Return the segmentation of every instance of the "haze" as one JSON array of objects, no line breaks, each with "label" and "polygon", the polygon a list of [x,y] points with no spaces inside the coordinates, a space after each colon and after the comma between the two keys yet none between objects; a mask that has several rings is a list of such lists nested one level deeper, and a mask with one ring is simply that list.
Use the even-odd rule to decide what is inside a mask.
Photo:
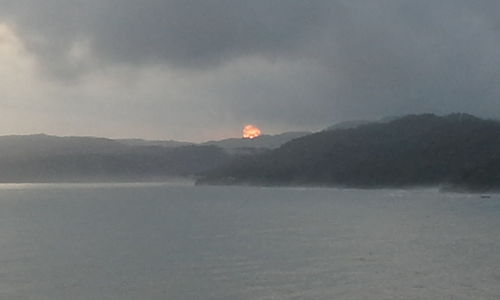
[{"label": "haze", "polygon": [[499,89],[500,67],[499,2],[454,0],[391,1],[263,0],[246,1],[224,0],[146,0],[142,1],[120,0],[44,0],[0,0],[0,110],[0,135],[44,132],[59,135],[88,135],[112,137],[133,137],[197,141],[239,136],[244,124],[256,124],[267,134],[291,130],[316,130],[344,120],[375,119],[389,115],[429,112],[438,113],[465,112],[484,117],[500,118]]}]

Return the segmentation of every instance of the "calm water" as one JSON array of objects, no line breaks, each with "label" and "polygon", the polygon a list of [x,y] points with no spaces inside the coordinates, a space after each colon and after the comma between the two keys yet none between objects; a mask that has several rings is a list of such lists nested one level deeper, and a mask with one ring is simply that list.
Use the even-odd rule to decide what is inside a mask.
[{"label": "calm water", "polygon": [[168,186],[164,185],[7,185],[0,187],[0,299],[77,299],[232,299],[371,299],[500,299],[500,194],[482,200],[478,195],[448,194],[430,190],[415,191],[308,189]]}]

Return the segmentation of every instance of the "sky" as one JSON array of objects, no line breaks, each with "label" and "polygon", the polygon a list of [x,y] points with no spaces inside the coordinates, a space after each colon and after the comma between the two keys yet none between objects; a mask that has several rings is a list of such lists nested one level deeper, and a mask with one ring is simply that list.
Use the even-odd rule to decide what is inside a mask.
[{"label": "sky", "polygon": [[0,135],[42,133],[61,135],[75,135],[199,141],[239,136],[244,125],[253,123],[269,134],[300,130],[320,130],[335,123],[350,120],[374,120],[389,116],[429,112],[439,114],[463,112],[489,118],[500,118],[500,2],[491,0],[344,0],[43,0],[0,0]]}]

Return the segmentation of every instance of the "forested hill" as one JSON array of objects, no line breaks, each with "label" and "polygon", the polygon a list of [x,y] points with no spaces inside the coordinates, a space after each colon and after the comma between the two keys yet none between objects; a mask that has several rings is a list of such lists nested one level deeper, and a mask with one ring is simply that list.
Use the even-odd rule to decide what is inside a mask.
[{"label": "forested hill", "polygon": [[245,184],[268,185],[317,185],[363,187],[396,187],[442,185],[458,186],[469,189],[479,189],[483,190],[500,187],[500,122],[480,119],[466,114],[454,114],[442,117],[430,114],[423,115],[411,115],[388,122],[367,124],[356,127],[321,132],[290,141],[277,149],[260,155],[245,157],[203,174],[197,182],[201,184]]},{"label": "forested hill", "polygon": [[242,138],[208,142],[203,144],[196,144],[174,141],[159,141],[135,139],[124,139],[114,140],[105,138],[89,137],[64,137],[52,136],[43,134],[0,136],[0,182],[39,182],[120,181],[154,181],[180,177],[191,177],[201,172],[214,168],[231,160],[234,156],[264,152],[272,148],[276,148],[295,137],[302,136],[308,133],[287,132],[283,134],[271,136],[262,136],[251,140]]}]

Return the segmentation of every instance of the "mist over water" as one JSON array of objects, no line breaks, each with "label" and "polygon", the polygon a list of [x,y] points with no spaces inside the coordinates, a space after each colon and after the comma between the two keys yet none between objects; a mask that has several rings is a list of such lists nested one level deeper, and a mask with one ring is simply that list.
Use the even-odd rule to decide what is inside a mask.
[{"label": "mist over water", "polygon": [[443,193],[432,190],[356,190],[289,188],[201,187],[169,185],[57,185],[3,186],[0,190],[0,299],[9,299],[254,299],[500,299],[500,195],[482,199],[478,195]]}]

